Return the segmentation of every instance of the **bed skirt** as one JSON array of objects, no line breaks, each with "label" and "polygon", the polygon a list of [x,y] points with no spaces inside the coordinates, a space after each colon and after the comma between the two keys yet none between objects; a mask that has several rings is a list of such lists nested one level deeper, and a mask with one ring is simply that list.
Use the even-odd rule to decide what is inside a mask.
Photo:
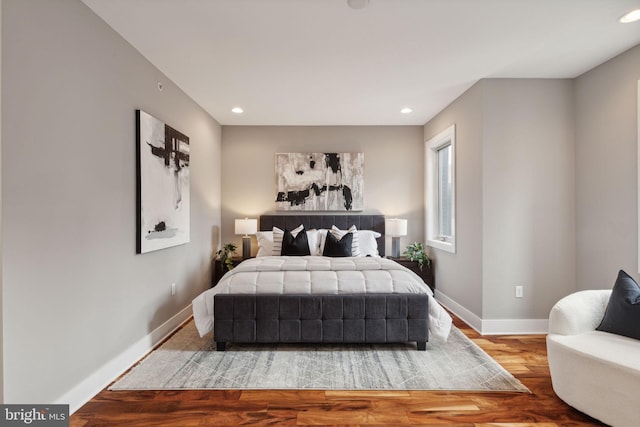
[{"label": "bed skirt", "polygon": [[425,350],[428,339],[428,296],[424,294],[334,294],[328,295],[266,294],[215,294],[214,299],[214,338],[218,351],[224,351],[227,342],[246,343],[393,343],[416,342],[418,350]]}]

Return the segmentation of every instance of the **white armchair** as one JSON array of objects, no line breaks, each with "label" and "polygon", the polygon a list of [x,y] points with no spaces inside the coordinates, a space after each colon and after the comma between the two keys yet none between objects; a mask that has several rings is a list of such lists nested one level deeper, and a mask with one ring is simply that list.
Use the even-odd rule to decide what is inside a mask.
[{"label": "white armchair", "polygon": [[640,408],[640,340],[595,330],[602,320],[612,290],[592,290],[574,293],[560,300],[551,310],[547,340],[548,359],[554,392],[565,402],[588,415],[612,426],[637,426],[639,422],[638,408]]}]

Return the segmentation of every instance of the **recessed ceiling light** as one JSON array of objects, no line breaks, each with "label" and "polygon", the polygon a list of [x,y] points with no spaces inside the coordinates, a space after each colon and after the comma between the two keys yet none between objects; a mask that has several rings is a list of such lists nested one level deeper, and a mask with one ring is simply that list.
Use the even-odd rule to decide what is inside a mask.
[{"label": "recessed ceiling light", "polygon": [[231,109],[232,112],[236,114],[241,114],[245,111],[240,107],[235,107]]},{"label": "recessed ceiling light", "polygon": [[636,10],[631,11],[624,15],[619,19],[619,22],[624,23],[629,23],[634,22],[640,20],[640,9],[636,9]]},{"label": "recessed ceiling light", "polygon": [[347,3],[350,8],[355,9],[362,9],[366,7],[369,3],[369,0],[347,0]]},{"label": "recessed ceiling light", "polygon": [[413,109],[408,107],[405,107],[400,110],[400,112],[403,114],[408,114],[413,112]]}]

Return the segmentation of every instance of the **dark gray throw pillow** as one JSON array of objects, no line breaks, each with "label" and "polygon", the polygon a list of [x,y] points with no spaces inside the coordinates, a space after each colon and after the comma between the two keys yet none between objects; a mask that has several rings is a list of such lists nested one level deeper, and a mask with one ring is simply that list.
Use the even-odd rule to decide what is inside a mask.
[{"label": "dark gray throw pillow", "polygon": [[596,329],[600,331],[608,332],[636,339],[640,339],[640,287],[635,280],[622,270],[620,270],[612,291],[602,322]]},{"label": "dark gray throw pillow", "polygon": [[310,255],[310,252],[306,230],[303,229],[294,237],[290,231],[286,230],[284,232],[282,244],[281,255],[295,256],[299,256]]},{"label": "dark gray throw pillow", "polygon": [[352,245],[353,233],[347,233],[339,240],[329,231],[326,236],[324,249],[323,252],[323,256],[334,257],[347,257],[352,256]]}]

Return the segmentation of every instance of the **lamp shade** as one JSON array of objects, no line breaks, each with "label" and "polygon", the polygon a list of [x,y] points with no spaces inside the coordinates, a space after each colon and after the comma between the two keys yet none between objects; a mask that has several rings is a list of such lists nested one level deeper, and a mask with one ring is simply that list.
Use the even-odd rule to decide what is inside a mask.
[{"label": "lamp shade", "polygon": [[235,235],[246,235],[255,234],[257,231],[257,219],[251,219],[246,218],[242,219],[235,219]]},{"label": "lamp shade", "polygon": [[407,236],[407,219],[385,219],[385,233],[390,236]]}]

